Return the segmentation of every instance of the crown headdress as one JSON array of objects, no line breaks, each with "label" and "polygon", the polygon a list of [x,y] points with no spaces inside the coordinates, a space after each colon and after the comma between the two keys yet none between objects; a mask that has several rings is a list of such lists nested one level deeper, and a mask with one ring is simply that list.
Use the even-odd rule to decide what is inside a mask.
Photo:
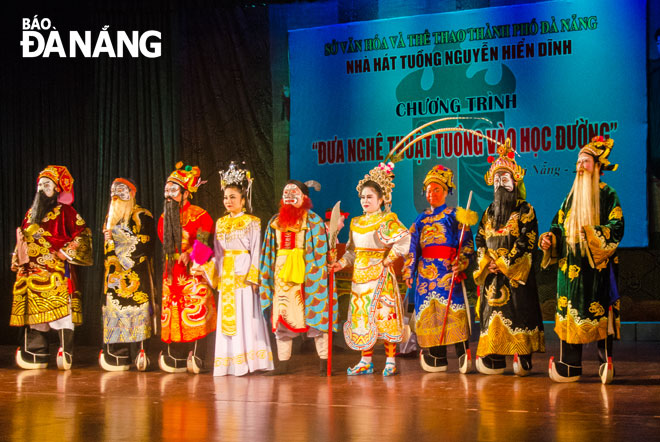
[{"label": "crown headdress", "polygon": [[44,177],[53,181],[57,187],[58,195],[58,202],[65,204],[72,204],[74,200],[73,178],[66,166],[50,165],[39,173],[37,181]]},{"label": "crown headdress", "polygon": [[597,136],[592,138],[591,142],[586,145],[580,150],[580,154],[584,152],[592,155],[597,162],[601,163],[601,171],[616,171],[618,168],[618,164],[611,164],[608,158],[613,146],[614,140],[610,138],[606,139],[602,136]]},{"label": "crown headdress", "polygon": [[496,160],[493,156],[488,156],[488,162],[492,164],[484,177],[485,180],[488,185],[493,185],[495,173],[500,170],[505,170],[510,172],[515,182],[518,183],[522,181],[526,171],[516,163],[515,158],[516,153],[511,146],[511,140],[507,139],[504,145],[499,144],[497,148],[497,152],[499,156]]},{"label": "crown headdress", "polygon": [[365,183],[369,181],[373,181],[379,185],[383,193],[383,197],[386,208],[387,211],[391,205],[392,197],[392,190],[395,186],[393,180],[395,175],[393,174],[394,163],[390,162],[388,163],[381,163],[369,171],[359,183],[356,187],[358,194],[360,194]]},{"label": "crown headdress", "polygon": [[175,166],[175,170],[170,174],[167,180],[179,185],[192,194],[196,192],[200,186],[207,182],[201,180],[201,172],[198,166],[188,166],[183,167],[183,162],[178,162]]},{"label": "crown headdress", "polygon": [[221,181],[221,188],[223,191],[230,185],[238,186],[245,190],[246,194],[246,202],[248,211],[252,212],[251,200],[253,179],[249,170],[240,168],[233,160],[231,162],[226,170],[220,170],[219,173]]},{"label": "crown headdress", "polygon": [[445,166],[440,165],[436,165],[428,172],[424,180],[423,185],[425,189],[430,183],[436,183],[440,185],[449,191],[455,188],[455,185],[453,181],[453,171]]}]

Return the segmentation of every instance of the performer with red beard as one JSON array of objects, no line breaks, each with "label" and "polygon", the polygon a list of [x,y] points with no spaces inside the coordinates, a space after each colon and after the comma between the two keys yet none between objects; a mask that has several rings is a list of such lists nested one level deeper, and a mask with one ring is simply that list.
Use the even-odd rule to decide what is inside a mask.
[{"label": "performer with red beard", "polygon": [[619,297],[616,284],[618,269],[618,257],[616,252],[624,233],[624,222],[621,205],[614,189],[599,179],[603,171],[615,171],[618,165],[609,163],[608,157],[613,146],[613,140],[598,136],[580,150],[576,167],[577,173],[573,186],[553,221],[549,232],[543,234],[540,239],[540,246],[544,253],[542,268],[558,261],[557,296],[557,308],[555,318],[555,331],[560,339],[560,352],[558,360],[550,359],[549,370],[550,378],[557,382],[572,382],[578,380],[582,372],[582,344],[597,341],[600,364],[599,374],[603,384],[612,382],[614,374],[612,362],[612,340],[620,338]]},{"label": "performer with red beard", "polygon": [[10,319],[10,326],[26,326],[20,347],[16,353],[16,364],[23,369],[47,368],[49,357],[47,334],[50,329],[57,330],[60,342],[57,358],[58,369],[69,370],[72,363],[74,326],[82,324],[82,303],[81,294],[76,285],[76,266],[92,266],[91,233],[85,222],[72,206],[73,200],[73,178],[65,166],[50,165],[39,173],[37,185],[37,192],[32,206],[25,215],[22,225],[17,230],[17,247],[12,259],[12,269],[17,275],[13,290],[13,301]]},{"label": "performer with red beard", "polygon": [[[292,347],[292,339],[299,334],[304,333],[315,339],[316,348],[320,359],[320,375],[326,375],[328,345],[327,345],[329,325],[327,304],[328,300],[327,271],[327,236],[323,219],[311,210],[312,206],[307,185],[297,180],[290,180],[284,189],[279,213],[272,217],[268,224],[263,244],[260,264],[261,282],[259,290],[262,310],[272,307],[271,313],[272,327],[276,337],[279,363],[276,370],[268,373],[277,375],[288,373]],[[333,315],[335,325],[337,313],[336,308]],[[336,305],[336,294],[332,293],[334,300]]]},{"label": "performer with red beard", "polygon": [[159,365],[162,371],[174,373],[187,371],[196,374],[204,370],[204,355],[205,343],[199,341],[216,329],[217,310],[213,292],[202,274],[196,275],[191,274],[191,263],[202,264],[211,259],[212,251],[208,246],[210,233],[213,227],[213,219],[203,208],[191,204],[189,200],[203,182],[200,177],[200,168],[188,166],[182,169],[183,163],[179,162],[167,180],[164,193],[165,199],[164,212],[158,222],[158,234],[163,244],[165,263],[163,283],[161,322],[162,326],[161,339],[168,344],[167,353],[160,352]]},{"label": "performer with red beard", "polygon": [[104,239],[105,267],[104,290],[107,300],[103,308],[103,349],[99,355],[99,364],[105,371],[121,371],[128,370],[133,359],[138,371],[146,371],[149,361],[144,350],[144,341],[150,338],[155,331],[152,322],[154,311],[152,262],[155,232],[153,217],[149,211],[139,206],[135,200],[137,189],[133,181],[123,178],[116,178],[111,185],[111,202],[104,226]]}]

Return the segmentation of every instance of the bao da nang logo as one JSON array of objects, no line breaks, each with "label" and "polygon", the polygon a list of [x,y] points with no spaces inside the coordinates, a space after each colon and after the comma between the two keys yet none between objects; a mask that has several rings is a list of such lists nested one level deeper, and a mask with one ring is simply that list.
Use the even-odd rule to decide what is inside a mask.
[{"label": "bao da nang logo", "polygon": [[40,18],[36,15],[32,18],[22,18],[22,38],[20,43],[23,57],[27,58],[42,57],[47,58],[53,56],[64,58],[73,58],[77,57],[96,58],[104,56],[114,58],[132,57],[136,58],[142,56],[149,58],[156,58],[161,56],[161,33],[152,29],[145,32],[131,31],[109,31],[109,25],[104,26],[97,34],[91,31],[71,31],[60,33],[48,18]]}]

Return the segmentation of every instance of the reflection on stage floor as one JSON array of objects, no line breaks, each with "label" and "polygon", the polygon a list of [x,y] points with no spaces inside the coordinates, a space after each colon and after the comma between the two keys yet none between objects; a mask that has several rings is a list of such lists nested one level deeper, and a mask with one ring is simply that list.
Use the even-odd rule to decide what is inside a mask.
[{"label": "reflection on stage floor", "polygon": [[[344,370],[359,359],[357,352],[339,352],[335,354],[334,376],[327,378],[317,377],[318,361],[312,350],[294,356],[292,374],[276,377],[253,374],[242,377],[214,377],[209,373],[198,375],[130,371],[115,373],[103,372],[96,363],[97,350],[90,347],[77,348],[73,371],[59,372],[53,363],[45,370],[23,371],[12,365],[14,347],[0,347],[0,404],[0,440],[132,441],[153,440],[271,440],[275,441],[428,440],[491,440],[496,441],[539,440],[595,440],[656,439],[660,433],[660,355],[658,343],[618,342],[615,347],[616,383],[602,386],[598,378],[595,346],[585,348],[585,368],[582,381],[571,384],[554,384],[547,376],[547,360],[557,348],[550,343],[548,353],[535,356],[532,376],[524,378],[515,377],[509,367],[503,376],[459,375],[456,360],[450,356],[449,372],[431,374],[422,371],[415,357],[400,358],[401,375],[384,379],[378,370],[374,375],[347,377]],[[382,370],[385,355],[377,352],[374,365]]]}]

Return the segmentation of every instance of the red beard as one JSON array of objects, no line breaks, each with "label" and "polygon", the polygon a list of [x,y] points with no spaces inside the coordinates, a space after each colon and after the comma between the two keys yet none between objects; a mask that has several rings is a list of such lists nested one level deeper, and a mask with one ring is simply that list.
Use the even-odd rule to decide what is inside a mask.
[{"label": "red beard", "polygon": [[299,225],[302,220],[305,213],[312,208],[312,204],[311,199],[307,196],[303,196],[303,202],[301,206],[297,208],[289,204],[284,204],[282,200],[280,200],[280,209],[278,219],[279,226],[283,228],[295,227]]}]

